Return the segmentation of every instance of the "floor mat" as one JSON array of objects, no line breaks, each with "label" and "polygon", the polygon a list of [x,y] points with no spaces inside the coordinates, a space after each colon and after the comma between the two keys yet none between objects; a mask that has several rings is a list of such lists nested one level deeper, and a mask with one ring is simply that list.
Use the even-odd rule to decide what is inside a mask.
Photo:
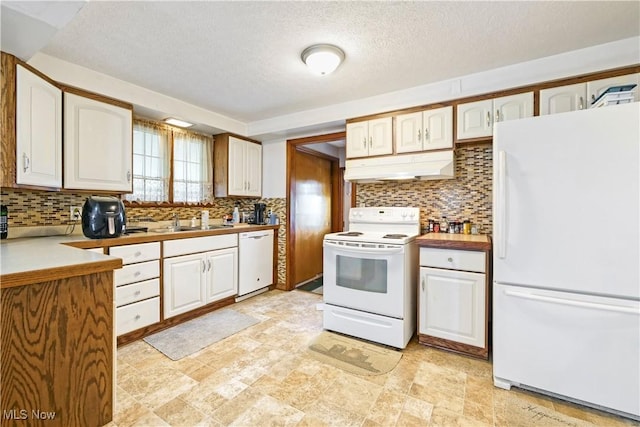
[{"label": "floor mat", "polygon": [[377,345],[327,331],[323,331],[308,347],[308,354],[316,359],[355,374],[368,376],[381,375],[390,371],[395,367],[402,357],[402,353]]},{"label": "floor mat", "polygon": [[322,295],[323,291],[322,292],[323,286],[323,277],[321,276],[296,288],[297,289],[305,291],[311,292]]},{"label": "floor mat", "polygon": [[145,337],[144,341],[151,345],[174,361],[194,353],[212,344],[236,333],[248,327],[260,323],[257,319],[231,309],[222,309]]}]

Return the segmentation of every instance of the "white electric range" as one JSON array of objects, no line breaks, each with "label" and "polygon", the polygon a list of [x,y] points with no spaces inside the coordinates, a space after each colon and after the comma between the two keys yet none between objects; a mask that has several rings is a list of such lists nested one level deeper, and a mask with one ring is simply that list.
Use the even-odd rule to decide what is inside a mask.
[{"label": "white electric range", "polygon": [[418,252],[415,240],[420,230],[419,209],[404,207],[366,207],[350,209],[348,231],[324,235],[324,274],[323,291],[324,299],[323,328],[398,348],[405,348],[416,329],[416,288],[418,268]]}]

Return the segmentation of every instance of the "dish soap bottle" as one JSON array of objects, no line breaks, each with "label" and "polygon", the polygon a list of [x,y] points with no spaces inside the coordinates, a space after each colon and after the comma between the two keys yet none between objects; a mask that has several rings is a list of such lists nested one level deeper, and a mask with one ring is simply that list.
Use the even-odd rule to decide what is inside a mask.
[{"label": "dish soap bottle", "polygon": [[240,222],[240,218],[239,209],[237,205],[234,208],[232,216],[232,221],[235,225],[236,224]]}]

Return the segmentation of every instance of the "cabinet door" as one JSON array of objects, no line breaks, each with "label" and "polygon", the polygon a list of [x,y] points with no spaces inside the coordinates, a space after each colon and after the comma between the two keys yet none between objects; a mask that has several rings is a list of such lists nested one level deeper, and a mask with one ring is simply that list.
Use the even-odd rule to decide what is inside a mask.
[{"label": "cabinet door", "polygon": [[393,150],[392,118],[388,117],[369,121],[369,127],[368,131],[369,135],[369,146],[368,155],[379,155],[392,154]]},{"label": "cabinet door", "polygon": [[614,86],[630,84],[635,84],[637,85],[634,92],[634,102],[638,102],[640,99],[640,77],[640,72],[635,74],[633,74],[592,81],[587,83],[587,92],[589,99],[589,106],[601,94],[610,87]]},{"label": "cabinet door", "polygon": [[582,83],[546,89],[540,91],[540,115],[554,114],[579,110],[587,108],[586,99],[586,84]]},{"label": "cabinet door", "polygon": [[207,286],[206,299],[207,304],[228,297],[236,295],[238,291],[238,278],[237,273],[238,269],[237,258],[237,248],[231,248],[222,250],[206,253],[207,275],[206,288]]},{"label": "cabinet door", "polygon": [[68,93],[64,93],[64,188],[74,189],[101,190],[120,192],[132,192],[132,114],[131,110],[103,102]]},{"label": "cabinet door", "polygon": [[362,122],[350,123],[346,124],[346,157],[349,158],[368,156],[368,124],[367,120]]},{"label": "cabinet door", "polygon": [[200,254],[195,254],[165,259],[163,264],[164,316],[165,319],[194,309],[205,304],[205,277],[206,264],[204,255]]},{"label": "cabinet door", "polygon": [[419,307],[419,333],[462,343],[481,348],[485,347],[486,326],[485,315],[485,274],[420,267]]},{"label": "cabinet door", "polygon": [[247,186],[245,178],[246,156],[247,147],[244,140],[233,137],[229,137],[229,157],[228,161],[229,187],[228,186],[229,195],[245,195]]},{"label": "cabinet door", "polygon": [[17,86],[16,95],[16,183],[21,184],[62,188],[62,91],[37,75],[18,65],[16,71]]},{"label": "cabinet door", "polygon": [[533,116],[533,92],[523,93],[509,96],[497,98],[493,100],[494,120],[495,122],[512,120],[525,118]]},{"label": "cabinet door", "polygon": [[475,102],[462,104],[457,105],[457,140],[492,136],[493,123],[491,110],[492,110],[492,100],[483,100]]},{"label": "cabinet door", "polygon": [[423,148],[422,139],[423,141],[422,128],[422,112],[417,112],[415,113],[407,114],[396,116],[395,148],[397,153],[421,151]]},{"label": "cabinet door", "polygon": [[246,155],[245,172],[247,185],[245,193],[248,196],[261,197],[262,159],[262,145],[246,141]]},{"label": "cabinet door", "polygon": [[427,150],[453,148],[453,126],[452,122],[453,108],[449,106],[441,108],[429,110],[423,112],[423,144],[422,149]]}]

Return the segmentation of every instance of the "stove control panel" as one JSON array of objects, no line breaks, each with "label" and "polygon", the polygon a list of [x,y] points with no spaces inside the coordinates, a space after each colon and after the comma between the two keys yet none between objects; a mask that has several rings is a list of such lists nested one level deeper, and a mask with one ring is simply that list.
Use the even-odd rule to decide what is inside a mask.
[{"label": "stove control panel", "polygon": [[382,223],[410,223],[419,222],[419,208],[409,207],[356,207],[350,209],[349,216],[349,222]]}]

